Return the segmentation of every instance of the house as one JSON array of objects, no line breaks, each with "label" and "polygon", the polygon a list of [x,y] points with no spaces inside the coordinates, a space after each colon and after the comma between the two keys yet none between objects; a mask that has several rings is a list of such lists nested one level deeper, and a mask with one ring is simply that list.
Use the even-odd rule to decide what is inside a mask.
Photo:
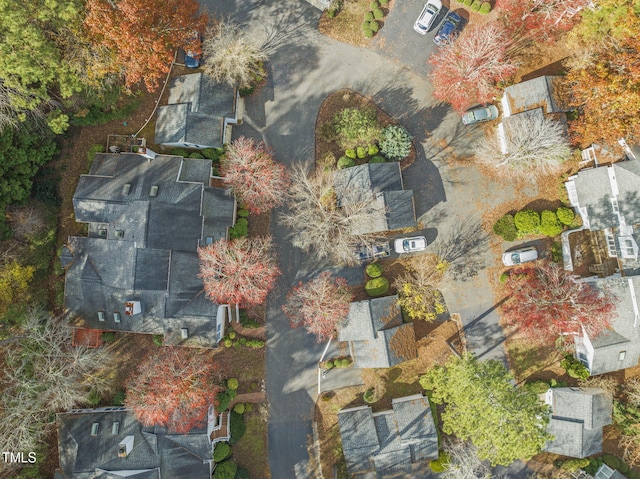
[{"label": "house", "polygon": [[239,94],[234,87],[224,84],[214,82],[200,72],[173,77],[170,82],[168,104],[158,108],[155,132],[155,143],[165,146],[192,148],[220,148],[231,140],[231,125],[238,123],[238,112]]},{"label": "house", "polygon": [[428,398],[419,394],[412,396],[392,399],[392,410],[373,413],[370,406],[365,406],[343,409],[338,412],[338,422],[347,469],[350,477],[355,478],[422,477],[429,461],[438,457],[438,437]]},{"label": "house", "polygon": [[556,92],[556,83],[559,77],[555,76],[541,76],[505,88],[501,101],[502,113],[502,120],[497,128],[497,132],[503,154],[508,154],[507,139],[509,135],[509,130],[517,119],[524,118],[534,121],[547,117],[551,117],[561,122],[566,126],[566,113],[569,109],[559,101]]},{"label": "house", "polygon": [[640,295],[640,275],[626,277],[611,277],[603,279],[592,279],[593,284],[604,294],[615,297],[615,311],[610,318],[612,328],[592,337],[583,330],[582,335],[574,337],[576,356],[589,370],[593,376],[637,366],[640,358],[640,310],[638,304],[637,295]]},{"label": "house", "polygon": [[398,295],[389,296],[351,303],[349,312],[345,321],[338,326],[338,340],[348,342],[351,356],[354,360],[354,367],[363,368],[385,368],[394,366],[404,361],[415,358],[417,354],[415,335],[413,323],[403,323],[401,311],[397,304]]},{"label": "house", "polygon": [[417,223],[412,189],[405,191],[399,162],[365,164],[335,171],[334,182],[338,206],[343,207],[362,202],[368,202],[369,214],[361,221],[354,221],[351,225],[354,234],[365,234],[416,227]]},{"label": "house", "polygon": [[212,406],[209,410],[206,427],[192,429],[188,434],[175,434],[163,427],[145,427],[136,420],[132,412],[123,407],[106,407],[97,409],[80,409],[57,415],[58,447],[60,466],[55,472],[54,479],[87,479],[133,477],[143,479],[175,478],[210,479],[214,468],[212,454],[215,443],[230,440],[228,412],[216,415]]},{"label": "house", "polygon": [[549,389],[545,396],[545,401],[551,408],[551,417],[546,431],[555,438],[545,445],[544,451],[577,458],[583,458],[601,452],[603,439],[603,427],[612,423],[612,400],[603,390],[594,388],[578,388],[566,387]]},{"label": "house", "polygon": [[70,316],[80,318],[89,328],[165,335],[165,344],[205,347],[214,347],[224,334],[224,328],[229,312],[229,305],[216,305],[207,298],[199,272],[198,247],[226,238],[235,218],[236,202],[224,189],[209,187],[212,165],[211,160],[191,159],[159,154],[152,159],[133,153],[97,155],[88,174],[81,177],[73,198],[76,220],[87,225],[88,234],[84,237],[70,237],[61,254],[61,261],[66,270],[65,285],[65,308]]},{"label": "house", "polygon": [[610,467],[606,464],[602,464],[593,477],[596,479],[628,479],[624,475],[617,470]]}]

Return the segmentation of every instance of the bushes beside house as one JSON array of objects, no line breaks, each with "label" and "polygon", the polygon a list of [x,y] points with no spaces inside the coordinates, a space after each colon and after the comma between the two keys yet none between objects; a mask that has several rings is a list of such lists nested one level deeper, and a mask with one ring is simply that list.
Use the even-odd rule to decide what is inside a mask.
[{"label": "bushes beside house", "polygon": [[388,291],[389,287],[389,283],[387,279],[383,277],[378,277],[365,282],[365,290],[368,295],[372,297],[376,297],[384,295]]},{"label": "bushes beside house", "polygon": [[560,363],[561,367],[566,370],[567,373],[570,377],[578,379],[587,379],[590,375],[589,370],[577,359],[571,355],[566,355],[564,359]]},{"label": "bushes beside house", "polygon": [[530,209],[519,210],[515,215],[507,214],[497,220],[493,227],[494,233],[501,237],[506,241],[513,241],[519,238],[534,234],[542,234],[546,236],[553,237],[558,235],[564,230],[565,226],[574,226],[576,218],[574,212],[569,208],[565,207],[561,207],[556,210],[545,210],[539,213]]}]

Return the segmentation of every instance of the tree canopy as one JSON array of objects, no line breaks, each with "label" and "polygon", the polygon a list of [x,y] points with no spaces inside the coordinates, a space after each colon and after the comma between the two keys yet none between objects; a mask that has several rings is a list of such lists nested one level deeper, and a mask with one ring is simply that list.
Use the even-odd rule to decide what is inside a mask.
[{"label": "tree canopy", "polygon": [[477,449],[477,454],[480,459],[489,461],[493,465],[507,465],[518,459],[528,459],[537,454],[551,437],[546,432],[548,417],[545,405],[541,404],[536,395],[516,386],[512,382],[512,377],[506,368],[498,360],[480,361],[472,355],[467,354],[461,358],[452,356],[445,366],[438,366],[431,370],[420,378],[420,384],[431,393],[431,400],[437,404],[445,404],[442,415],[443,431],[447,434],[455,434],[460,440],[469,440]]}]

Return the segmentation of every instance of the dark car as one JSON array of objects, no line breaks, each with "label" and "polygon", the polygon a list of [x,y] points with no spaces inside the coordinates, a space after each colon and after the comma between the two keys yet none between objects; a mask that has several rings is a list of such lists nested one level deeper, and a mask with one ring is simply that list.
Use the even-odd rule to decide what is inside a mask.
[{"label": "dark car", "polygon": [[465,112],[462,118],[463,125],[469,125],[481,122],[493,120],[497,119],[499,115],[499,111],[495,105],[490,105],[486,106],[481,106],[475,107]]},{"label": "dark car", "polygon": [[463,26],[464,22],[463,18],[457,13],[450,11],[445,18],[444,21],[438,30],[433,40],[436,45],[441,45],[447,42],[453,41],[459,34]]}]

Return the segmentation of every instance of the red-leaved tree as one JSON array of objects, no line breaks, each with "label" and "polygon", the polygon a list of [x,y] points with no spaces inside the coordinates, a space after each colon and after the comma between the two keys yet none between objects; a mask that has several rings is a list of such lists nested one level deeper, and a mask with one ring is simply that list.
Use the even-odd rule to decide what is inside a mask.
[{"label": "red-leaved tree", "polygon": [[176,49],[191,41],[194,31],[202,31],[207,23],[206,15],[198,15],[199,3],[195,0],[86,0],[86,10],[85,27],[92,41],[105,47],[112,51],[116,59],[117,66],[124,75],[127,88],[143,80],[148,91],[156,91],[160,81],[168,72]]},{"label": "red-leaved tree", "polygon": [[235,197],[251,211],[255,213],[260,213],[266,211],[283,203],[290,183],[290,179],[286,169],[283,165],[275,161],[263,142],[248,138],[240,137],[228,146],[225,154],[221,161],[221,172],[224,178],[224,182],[229,186]]},{"label": "red-leaved tree", "polygon": [[524,267],[511,271],[506,286],[510,296],[502,307],[503,319],[506,324],[517,328],[533,341],[540,342],[553,342],[562,335],[573,334],[582,334],[582,328],[592,337],[610,327],[610,319],[614,311],[614,298],[611,294],[603,295],[599,289],[588,282],[583,281],[554,264],[546,264],[532,267]]},{"label": "red-leaved tree", "polygon": [[457,39],[442,46],[428,59],[432,69],[430,77],[434,90],[433,95],[436,99],[447,102],[458,112],[463,112],[474,104],[492,102],[498,91],[497,83],[509,79],[517,70],[517,62],[507,53],[512,41],[505,29],[495,21],[480,25],[467,27]]},{"label": "red-leaved tree", "polygon": [[323,272],[314,279],[306,283],[301,282],[291,290],[287,297],[287,302],[282,308],[289,319],[292,327],[302,326],[310,333],[316,336],[318,342],[325,340],[333,335],[338,324],[346,318],[349,312],[350,304],[353,299],[353,294],[347,289],[347,281],[343,278],[333,278],[329,272]]},{"label": "red-leaved tree", "polygon": [[131,409],[139,422],[146,426],[161,425],[177,433],[185,433],[194,427],[199,427],[205,425],[209,406],[215,403],[219,388],[214,381],[215,365],[211,360],[187,348],[171,347],[161,347],[141,362],[136,371],[128,380],[126,393],[125,406]]},{"label": "red-leaved tree", "polygon": [[203,279],[205,291],[210,299],[219,304],[230,303],[239,305],[243,307],[252,307],[263,303],[269,291],[273,288],[276,279],[280,272],[276,264],[276,258],[272,238],[269,236],[252,238],[242,237],[231,241],[221,240],[199,249],[200,269],[199,277]]}]

